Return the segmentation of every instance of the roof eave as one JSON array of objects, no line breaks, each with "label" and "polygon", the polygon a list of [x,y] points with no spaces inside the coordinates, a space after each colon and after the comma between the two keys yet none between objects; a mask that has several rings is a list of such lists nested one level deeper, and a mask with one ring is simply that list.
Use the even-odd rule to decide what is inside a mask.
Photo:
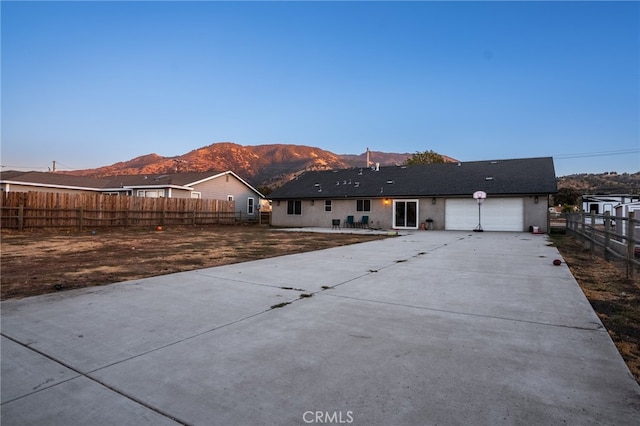
[{"label": "roof eave", "polygon": [[6,180],[1,180],[0,184],[10,184],[27,186],[40,187],[53,188],[75,190],[94,191],[98,192],[102,189],[94,187],[84,187],[68,185],[51,184],[31,182],[16,181]]},{"label": "roof eave", "polygon": [[145,189],[166,189],[166,188],[186,190],[188,191],[192,191],[195,189],[190,187],[170,184],[164,185],[132,185],[124,185],[116,189],[122,190]]},{"label": "roof eave", "polygon": [[[347,195],[325,194],[321,195],[311,194],[269,197],[275,201],[279,200],[300,199],[353,199],[376,198],[416,198],[439,197],[472,197],[472,192],[454,193],[432,193],[410,194],[386,193]],[[559,191],[538,190],[540,191],[514,192],[486,192],[490,196],[530,196],[548,194],[555,194]]]}]

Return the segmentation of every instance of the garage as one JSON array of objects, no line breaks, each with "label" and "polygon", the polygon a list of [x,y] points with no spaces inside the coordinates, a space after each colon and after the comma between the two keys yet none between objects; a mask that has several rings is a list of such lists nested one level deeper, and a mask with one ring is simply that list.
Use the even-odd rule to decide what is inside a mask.
[{"label": "garage", "polygon": [[[481,221],[482,229],[486,231],[513,231],[520,232],[524,231],[524,203],[522,198],[487,198],[482,205],[481,210]],[[478,224],[478,205],[476,200],[471,197],[467,199],[447,199],[445,206],[445,230],[462,230],[469,231],[475,229]]]}]

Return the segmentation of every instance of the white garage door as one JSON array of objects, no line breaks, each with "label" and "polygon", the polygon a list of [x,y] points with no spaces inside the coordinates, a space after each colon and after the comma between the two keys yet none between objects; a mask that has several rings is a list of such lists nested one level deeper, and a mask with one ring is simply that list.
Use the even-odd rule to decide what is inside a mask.
[{"label": "white garage door", "polygon": [[[486,198],[482,204],[480,222],[484,231],[515,231],[520,232],[524,230],[523,200],[520,198]],[[478,215],[478,205],[475,199],[470,198],[468,199],[446,199],[445,230],[472,230],[476,228],[479,220]]]}]

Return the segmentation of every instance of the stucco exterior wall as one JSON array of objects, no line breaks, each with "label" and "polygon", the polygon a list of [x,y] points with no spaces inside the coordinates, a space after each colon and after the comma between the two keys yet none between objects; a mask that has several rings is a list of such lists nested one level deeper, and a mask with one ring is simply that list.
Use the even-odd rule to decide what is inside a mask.
[{"label": "stucco exterior wall", "polygon": [[[325,199],[307,200],[302,200],[301,215],[293,215],[287,214],[287,201],[274,201],[272,206],[273,210],[271,224],[275,226],[286,227],[332,227],[332,219],[340,219],[340,225],[344,227],[347,216],[352,215],[355,221],[360,221],[363,215],[369,216],[370,227],[382,229],[393,229],[393,210],[394,200],[415,200],[416,198],[406,197],[408,198],[389,198],[371,199],[371,211],[367,212],[356,211],[356,199],[331,200],[331,211],[325,211]],[[536,196],[522,196],[524,207],[524,218],[525,232],[529,230],[529,226],[537,226],[541,232],[548,232],[548,202],[546,194],[540,194],[536,203]],[[426,224],[428,218],[432,219],[431,225],[433,230],[445,230],[445,197],[426,197],[418,200],[418,225],[416,229],[420,229],[421,224]]]},{"label": "stucco exterior wall", "polygon": [[426,223],[426,219],[432,219],[431,225],[434,230],[445,230],[445,198],[433,197],[431,198],[420,199],[419,206],[419,223]]},{"label": "stucco exterior wall", "polygon": [[[523,197],[524,203],[524,221],[525,229],[522,231],[528,231],[530,226],[538,227],[540,232],[548,232],[549,221],[548,202],[548,195],[544,194],[542,194],[535,196],[527,196]],[[535,201],[537,196],[537,202]]]},{"label": "stucco exterior wall", "polygon": [[287,214],[287,201],[274,201],[272,204],[272,225],[286,227],[331,227],[334,219],[340,220],[340,226],[344,226],[348,215],[354,216],[354,221],[361,221],[363,216],[369,216],[370,227],[385,228],[390,225],[391,206],[383,204],[383,199],[371,199],[371,211],[357,211],[357,203],[355,199],[339,200],[331,200],[331,211],[326,211],[325,205],[326,200],[322,199],[315,200],[302,200],[301,215],[295,215]]},{"label": "stucco exterior wall", "polygon": [[[362,220],[362,216],[369,216],[369,226],[373,228],[386,229],[391,229],[393,225],[393,200],[404,200],[405,198],[371,198],[371,211],[357,211],[357,199],[331,200],[331,211],[325,211],[325,199],[309,200],[302,200],[302,206],[301,215],[287,215],[287,201],[274,201],[272,205],[272,225],[284,227],[332,227],[332,219],[339,219],[341,226],[344,226],[348,215],[354,216],[354,220],[358,222]],[[444,229],[444,198],[428,198],[419,200],[418,213],[419,223],[424,223],[427,218],[433,218],[433,229]],[[416,198],[406,198],[412,200]]]}]

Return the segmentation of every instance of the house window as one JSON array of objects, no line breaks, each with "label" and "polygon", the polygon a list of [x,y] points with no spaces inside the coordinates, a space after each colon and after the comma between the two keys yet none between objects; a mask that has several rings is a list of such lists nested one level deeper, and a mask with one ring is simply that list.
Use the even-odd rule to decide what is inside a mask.
[{"label": "house window", "polygon": [[201,192],[198,192],[194,191],[192,192],[191,193],[191,198],[194,199],[201,199]]},{"label": "house window", "polygon": [[247,213],[251,215],[255,214],[254,213],[254,198],[249,197],[247,201]]},{"label": "house window", "polygon": [[332,200],[325,200],[325,206],[324,208],[325,212],[331,212],[332,210]]},{"label": "house window", "polygon": [[371,200],[356,200],[356,211],[361,212],[367,212],[371,211]]},{"label": "house window", "polygon": [[160,189],[158,190],[138,190],[137,193],[138,197],[155,198],[161,198],[165,196],[165,194],[164,189]]},{"label": "house window", "polygon": [[234,196],[232,195],[228,195],[227,198],[228,201],[230,202],[234,201]]},{"label": "house window", "polygon": [[287,214],[290,215],[301,215],[302,200],[288,200],[287,205]]}]

